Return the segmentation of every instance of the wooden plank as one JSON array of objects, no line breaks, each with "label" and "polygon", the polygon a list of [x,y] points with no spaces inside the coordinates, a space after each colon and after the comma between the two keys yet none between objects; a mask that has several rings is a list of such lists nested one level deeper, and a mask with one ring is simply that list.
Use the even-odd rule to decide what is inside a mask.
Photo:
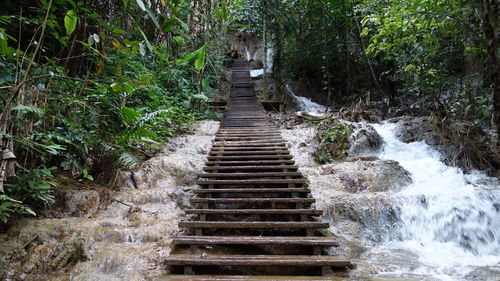
[{"label": "wooden plank", "polygon": [[198,177],[205,178],[224,177],[229,178],[240,177],[244,178],[245,177],[263,177],[261,178],[270,177],[284,177],[288,176],[293,177],[299,177],[303,175],[299,172],[257,172],[255,173],[208,173],[198,174]]},{"label": "wooden plank", "polygon": [[287,255],[218,255],[184,254],[176,254],[166,258],[165,262],[169,265],[180,265],[207,266],[211,265],[240,266],[296,266],[305,267],[328,266],[339,268],[354,268],[353,264],[345,258],[340,256],[325,256]]},{"label": "wooden plank", "polygon": [[269,165],[284,164],[282,165],[289,164],[293,164],[296,162],[293,160],[249,160],[247,161],[208,161],[207,160],[206,165],[239,165],[243,166],[264,165]]},{"label": "wooden plank", "polygon": [[241,156],[208,156],[207,159],[210,160],[256,160],[281,159],[291,159],[294,157],[290,155],[260,155],[256,156],[250,155],[243,155]]},{"label": "wooden plank", "polygon": [[302,237],[280,236],[279,237],[273,236],[180,236],[173,239],[173,243],[179,245],[190,245],[194,244],[199,245],[296,245],[319,246],[324,246],[328,247],[333,246],[339,246],[339,242],[334,239],[326,237]]},{"label": "wooden plank", "polygon": [[283,188],[233,188],[229,189],[225,188],[224,189],[220,188],[204,189],[195,189],[191,191],[196,194],[217,193],[290,193],[294,192],[301,193],[309,193],[310,190],[303,188],[291,188],[285,187]]},{"label": "wooden plank", "polygon": [[307,180],[303,179],[246,179],[240,180],[236,179],[230,180],[219,180],[213,179],[211,180],[199,180],[198,179],[197,184],[201,185],[218,184],[223,184],[227,185],[230,184],[239,185],[262,184],[305,184]]},{"label": "wooden plank", "polygon": [[312,198],[192,198],[189,202],[196,203],[314,203],[316,199]]},{"label": "wooden plank", "polygon": [[237,155],[290,155],[290,152],[287,150],[270,150],[266,151],[212,151],[208,154],[211,156],[218,155],[226,156]]},{"label": "wooden plank", "polygon": [[257,228],[262,229],[293,229],[314,228],[312,229],[321,228],[328,228],[330,224],[321,222],[285,222],[263,221],[259,222],[225,221],[179,221],[179,227],[194,228],[226,228],[231,229],[238,228],[253,229]]},{"label": "wooden plank", "polygon": [[259,170],[257,171],[265,170],[263,171],[270,170],[281,170],[285,169],[290,170],[298,170],[298,166],[290,165],[268,165],[266,166],[227,166],[213,167],[209,166],[209,167],[206,166],[202,169],[205,171],[211,171],[215,170],[220,171],[252,171]]},{"label": "wooden plank", "polygon": [[212,214],[216,215],[227,214],[241,215],[262,214],[271,214],[273,215],[277,214],[294,215],[300,215],[302,214],[318,216],[324,213],[320,210],[310,209],[185,209],[186,214]]}]

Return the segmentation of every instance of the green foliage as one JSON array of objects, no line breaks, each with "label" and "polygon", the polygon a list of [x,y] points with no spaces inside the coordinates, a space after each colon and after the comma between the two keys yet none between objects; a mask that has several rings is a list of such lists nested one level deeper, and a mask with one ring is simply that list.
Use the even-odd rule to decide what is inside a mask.
[{"label": "green foliage", "polygon": [[320,144],[314,154],[315,160],[319,163],[323,164],[327,163],[331,163],[335,159],[342,159],[347,157],[350,146],[349,138],[353,132],[353,128],[349,125],[344,123],[338,122],[334,122],[326,121],[325,123],[321,124],[318,133],[318,137],[320,141]]},{"label": "green foliage", "polygon": [[[213,88],[218,86],[220,74],[224,69],[224,56],[230,42],[227,31],[233,20],[231,5],[226,1],[199,2],[195,7],[190,0],[162,1],[146,1],[138,0],[106,1],[94,0],[90,1],[54,1],[47,20],[47,30],[43,38],[39,38],[41,32],[31,33],[44,23],[48,5],[48,1],[36,2],[26,1],[6,9],[5,13],[13,16],[0,16],[0,87],[15,88],[26,74],[22,92],[9,110],[10,116],[8,126],[11,130],[0,133],[7,140],[13,143],[18,162],[22,166],[15,177],[10,178],[5,188],[6,192],[0,200],[0,219],[5,222],[11,214],[30,214],[28,205],[35,209],[47,206],[55,202],[51,191],[56,185],[56,177],[60,174],[79,181],[110,181],[113,168],[133,168],[157,149],[159,145],[172,137],[189,130],[193,121],[212,115],[207,104]],[[0,106],[2,112],[11,91],[0,91]],[[40,42],[43,54],[33,55],[34,42]],[[17,34],[19,29],[23,32],[18,50],[15,38],[8,34]],[[34,11],[27,16],[16,18],[20,13],[20,9]],[[25,73],[31,57],[35,58],[30,73]]]},{"label": "green foliage", "polygon": [[66,32],[67,35],[71,35],[74,31],[76,29],[77,21],[78,23],[78,18],[74,10],[69,10],[66,14],[64,18],[64,24]]},{"label": "green foliage", "polygon": [[51,168],[33,169],[29,171],[23,171],[22,175],[12,179],[8,184],[5,184],[6,194],[21,201],[21,202],[30,204],[34,206],[48,206],[54,203],[54,197],[50,193],[51,188],[56,186],[56,184],[53,172],[57,170],[56,166]]},{"label": "green foliage", "polygon": [[[487,61],[482,5],[480,1],[458,0],[447,1],[439,0],[358,0],[346,1],[324,0],[293,1],[263,0],[258,2],[258,17],[247,15],[255,1],[244,1],[241,10],[242,23],[250,22],[257,31],[262,30],[263,22],[267,23],[267,38],[271,38],[276,53],[273,74],[277,81],[297,80],[309,86],[318,99],[325,103],[350,105],[362,98],[364,93],[370,92],[370,102],[378,104],[412,106],[424,109],[442,103],[443,113],[452,117],[476,121],[489,126],[491,113],[491,97],[489,68],[492,63]],[[470,106],[470,110],[459,110]]]},{"label": "green foliage", "polygon": [[23,214],[31,215],[35,215],[35,212],[30,208],[24,205],[23,202],[14,199],[4,194],[0,194],[0,221],[4,224],[8,222],[10,216],[15,215],[25,215]]}]

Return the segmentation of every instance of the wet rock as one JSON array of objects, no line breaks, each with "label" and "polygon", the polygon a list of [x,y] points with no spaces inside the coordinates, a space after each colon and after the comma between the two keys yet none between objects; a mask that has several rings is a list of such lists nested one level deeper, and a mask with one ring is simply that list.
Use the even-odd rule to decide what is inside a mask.
[{"label": "wet rock", "polygon": [[435,132],[435,127],[432,123],[430,118],[426,117],[410,117],[402,117],[390,119],[389,122],[397,122],[399,126],[397,130],[396,135],[401,141],[408,143],[418,141],[424,141],[430,145],[438,145],[440,136]]},{"label": "wet rock", "polygon": [[282,137],[287,141],[289,149],[294,157],[295,162],[302,167],[317,166],[314,160],[313,154],[318,144],[318,140],[316,139],[317,129],[316,127],[311,127],[304,125],[296,125],[292,129],[282,130]]},{"label": "wet rock", "polygon": [[465,280],[476,281],[496,281],[500,279],[500,268],[497,266],[491,266],[489,267],[481,267],[476,269],[469,273],[465,276]]},{"label": "wet rock", "polygon": [[361,257],[360,256],[368,249],[359,243],[359,241],[351,241],[343,238],[339,236],[336,236],[338,237],[334,237],[339,241],[339,246],[337,247],[332,247],[328,250],[328,254],[331,255],[343,256],[349,258],[349,259]]},{"label": "wet rock", "polygon": [[[350,241],[365,241],[365,243],[377,243],[385,240],[390,235],[397,235],[397,231],[399,212],[387,194],[382,194],[360,193],[347,196],[345,192],[324,192],[320,195],[316,196],[317,200],[316,207],[324,212],[322,219],[330,222],[330,231],[336,235],[340,235]],[[354,252],[350,254],[354,255]]]},{"label": "wet rock", "polygon": [[348,157],[363,156],[372,156],[377,155],[380,151],[382,142],[383,142],[381,137],[372,126],[364,123],[356,123],[354,132],[349,139],[350,143],[350,147],[348,153]]},{"label": "wet rock", "polygon": [[89,217],[93,215],[98,209],[100,200],[98,191],[92,190],[85,190],[69,189],[64,190],[64,210],[67,214],[67,216],[80,217]]},{"label": "wet rock", "polygon": [[325,175],[333,175],[333,179],[340,181],[340,185],[346,190],[350,192],[358,192],[366,190],[372,192],[383,192],[391,190],[398,190],[411,183],[411,178],[409,173],[401,167],[397,161],[389,160],[382,160],[378,159],[373,161],[364,161],[356,160],[352,162],[348,161],[335,164],[325,165],[321,167],[320,174]]},{"label": "wet rock", "polygon": [[52,270],[56,270],[67,269],[77,263],[77,262],[87,260],[89,257],[89,246],[86,242],[84,238],[80,237],[72,238],[67,240],[62,244],[61,248],[55,257],[51,262],[49,266]]}]

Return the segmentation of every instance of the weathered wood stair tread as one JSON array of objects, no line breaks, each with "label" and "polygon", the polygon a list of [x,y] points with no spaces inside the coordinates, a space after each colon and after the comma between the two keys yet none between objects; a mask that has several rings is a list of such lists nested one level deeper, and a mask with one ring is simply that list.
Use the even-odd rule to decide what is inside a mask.
[{"label": "weathered wood stair tread", "polygon": [[230,280],[233,281],[244,280],[271,281],[326,281],[324,280],[333,281],[342,281],[349,280],[349,278],[341,277],[333,277],[311,276],[285,276],[271,275],[267,276],[257,275],[252,276],[250,275],[197,275],[193,276],[179,275],[168,275],[170,276],[161,277],[156,281],[226,281]]},{"label": "weathered wood stair tread", "polygon": [[231,171],[238,170],[236,171],[250,170],[254,171],[255,170],[262,170],[266,171],[271,170],[280,170],[284,169],[291,170],[298,170],[298,166],[290,165],[270,165],[268,166],[229,166],[211,167],[213,166],[207,167],[207,166],[202,169],[205,171]]},{"label": "weathered wood stair tread", "polygon": [[295,229],[312,228],[316,229],[323,228],[328,228],[329,224],[321,222],[302,222],[288,221],[284,222],[266,221],[254,221],[250,222],[236,221],[183,221],[179,222],[179,227],[194,228],[227,228],[231,229],[238,228],[249,228],[282,229]]},{"label": "weathered wood stair tread", "polygon": [[274,146],[254,147],[243,147],[245,146],[239,147],[214,147],[212,148],[212,152],[226,151],[270,151],[268,150],[275,151],[279,151],[284,150],[288,151],[288,147],[285,145],[281,145],[283,146]]},{"label": "weathered wood stair tread", "polygon": [[265,155],[251,156],[243,155],[241,156],[209,156],[206,158],[210,161],[211,160],[229,160],[227,161],[236,160],[254,160],[261,159],[265,160],[270,159],[268,160],[275,159],[290,159],[294,158],[290,155]]},{"label": "weathered wood stair tread", "polygon": [[275,236],[262,236],[258,237],[254,236],[181,236],[174,238],[173,244],[194,245],[296,245],[319,246],[338,246],[339,244],[337,240],[326,237],[311,237]]},{"label": "weathered wood stair tread", "polygon": [[289,188],[285,187],[283,188],[232,188],[228,189],[224,188],[202,189],[193,189],[193,193],[199,194],[214,193],[309,193],[310,190],[303,188]]},{"label": "weathered wood stair tread", "polygon": [[312,198],[192,198],[189,202],[196,203],[314,203],[316,199]]},{"label": "weathered wood stair tread", "polygon": [[292,164],[292,165],[296,162],[293,160],[249,160],[247,161],[208,161],[207,160],[206,165],[240,165],[244,166],[259,165],[265,165],[286,164]]},{"label": "weathered wood stair tread", "polygon": [[268,214],[273,215],[277,214],[296,215],[306,214],[318,216],[324,213],[320,210],[310,209],[185,209],[186,214],[211,214],[222,215],[226,214],[237,215],[263,214]]},{"label": "weathered wood stair tread", "polygon": [[199,180],[198,179],[197,184],[202,185],[211,185],[222,184],[227,185],[231,184],[240,185],[265,184],[302,184],[306,183],[306,180],[302,178],[303,179],[255,179],[235,180],[237,179],[229,180],[213,180],[215,179],[207,180]]},{"label": "weathered wood stair tread", "polygon": [[217,142],[213,144],[214,149],[215,148],[220,147],[263,147],[282,146],[286,146],[286,142],[275,142],[271,143],[267,142],[235,142],[227,143],[221,142]]},{"label": "weathered wood stair tread", "polygon": [[262,172],[258,173],[203,173],[198,175],[199,177],[204,178],[224,177],[228,178],[239,177],[278,177],[297,176],[301,176],[303,175],[299,172]]},{"label": "weathered wood stair tread", "polygon": [[236,266],[240,265],[247,266],[304,266],[308,267],[323,266],[328,266],[342,268],[348,267],[353,268],[353,264],[347,259],[341,256],[297,255],[211,255],[189,254],[176,254],[166,258],[166,263],[170,265],[191,265],[195,266],[206,265],[231,265]]},{"label": "weathered wood stair tread", "polygon": [[234,155],[271,155],[282,154],[280,155],[288,154],[291,152],[287,150],[282,149],[284,150],[273,150],[259,151],[255,150],[253,151],[249,150],[237,151],[213,151],[209,153],[210,156],[221,155],[221,156]]}]

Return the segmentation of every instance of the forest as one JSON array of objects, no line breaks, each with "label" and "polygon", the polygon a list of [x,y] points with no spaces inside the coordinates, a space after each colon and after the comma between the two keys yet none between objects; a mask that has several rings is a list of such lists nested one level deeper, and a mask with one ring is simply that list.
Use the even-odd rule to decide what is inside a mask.
[{"label": "forest", "polygon": [[[439,136],[436,145],[453,145],[454,153],[447,163],[467,171],[479,170],[498,177],[499,162],[500,98],[500,2],[493,0],[136,0],[6,0],[0,11],[0,136],[1,140],[0,191],[0,232],[5,232],[13,223],[24,218],[36,218],[56,204],[57,190],[65,186],[99,186],[113,191],[122,171],[132,171],[161,151],[162,147],[175,137],[194,132],[193,124],[201,120],[220,120],[222,115],[211,106],[226,94],[228,80],[226,73],[235,57],[249,60],[264,71],[264,99],[281,103],[281,111],[293,112],[294,102],[286,89],[291,85],[303,95],[342,117],[356,112],[367,115],[370,122],[401,116],[428,117]],[[322,122],[321,128],[336,136],[322,134],[333,142],[341,127]],[[261,54],[250,57],[241,50],[251,49],[247,41],[252,41]],[[333,146],[340,154],[332,158],[345,158],[349,147]]]},{"label": "forest", "polygon": [[[48,206],[53,202],[50,190],[56,186],[58,175],[71,179],[110,182],[113,169],[134,166],[159,142],[186,130],[193,120],[214,117],[206,103],[218,85],[232,47],[232,36],[238,32],[253,32],[267,39],[266,45],[273,46],[275,54],[272,76],[277,85],[271,97],[276,100],[284,100],[284,82],[292,79],[311,87],[318,101],[338,108],[361,101],[369,105],[404,110],[417,114],[435,114],[462,143],[469,141],[468,133],[480,137],[482,129],[499,129],[498,67],[498,5],[495,1],[445,0],[363,1],[242,1],[150,1],[146,3],[141,0],[91,1],[56,0],[52,1],[6,1],[0,20],[0,73],[2,151],[14,153],[17,161],[15,177],[8,177],[13,172],[3,174],[1,182],[9,178],[3,189],[0,217],[5,224],[10,214],[34,214],[33,208]],[[465,128],[452,128],[455,120],[466,122]],[[482,153],[480,142],[471,147],[473,153]],[[11,166],[5,160],[2,167]]]}]

